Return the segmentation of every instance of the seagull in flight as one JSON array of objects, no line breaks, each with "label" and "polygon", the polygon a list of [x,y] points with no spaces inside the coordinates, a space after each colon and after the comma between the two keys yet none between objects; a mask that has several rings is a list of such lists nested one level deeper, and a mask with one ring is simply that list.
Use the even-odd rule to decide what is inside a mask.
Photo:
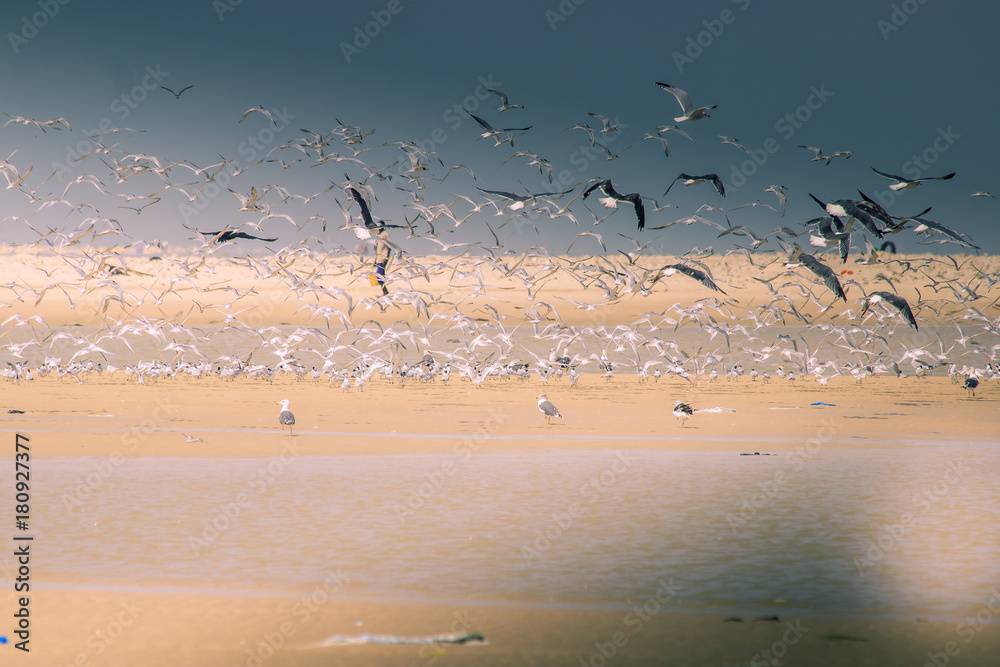
[{"label": "seagull in flight", "polygon": [[610,179],[604,179],[593,184],[584,192],[583,197],[585,200],[593,190],[599,189],[606,195],[598,200],[607,208],[617,208],[617,204],[621,202],[630,202],[634,207],[638,222],[638,230],[644,229],[645,223],[645,216],[644,205],[640,193],[620,194],[614,187]]},{"label": "seagull in flight", "polygon": [[809,160],[812,161],[825,161],[828,167],[834,158],[841,157],[848,159],[853,155],[853,151],[839,151],[829,155],[823,154],[821,149],[816,147],[805,145],[800,145],[800,147],[814,152],[814,157]]},{"label": "seagull in flight", "polygon": [[525,108],[522,104],[511,105],[509,102],[508,96],[504,93],[495,89],[486,89],[491,93],[495,94],[501,98],[501,105],[497,110],[501,112],[512,109]]},{"label": "seagull in flight", "polygon": [[[531,129],[531,126],[520,128],[507,128],[499,129],[495,128],[484,119],[475,115],[470,112],[469,114],[485,131],[481,134],[481,138],[487,138],[491,137],[496,139],[496,147],[506,142],[510,142],[512,147],[514,137],[513,132],[525,132]],[[501,136],[506,136],[506,139],[500,139]]]},{"label": "seagull in flight", "polygon": [[259,105],[249,109],[244,113],[239,122],[243,122],[249,115],[255,112],[261,113],[269,119],[270,119],[273,124],[277,125],[277,123],[274,119],[270,112],[263,107]]},{"label": "seagull in flight", "polygon": [[684,180],[684,186],[690,186],[697,185],[707,181],[712,183],[717,191],[725,198],[726,197],[724,185],[721,179],[717,174],[697,175],[697,176],[681,173],[668,187],[664,194],[666,196],[675,183],[679,180]]},{"label": "seagull in flight", "polygon": [[709,116],[708,110],[716,108],[717,104],[705,107],[694,108],[688,93],[676,87],[666,83],[656,82],[656,84],[668,92],[674,95],[681,107],[683,115],[674,118],[675,122],[696,121]]},{"label": "seagull in flight", "polygon": [[878,238],[883,238],[884,230],[875,222],[876,218],[891,225],[891,219],[886,219],[882,210],[876,209],[874,205],[866,201],[860,201],[842,199],[824,203],[810,192],[810,197],[820,205],[829,215],[839,218],[849,218],[854,219],[861,223],[864,228]]},{"label": "seagull in flight", "polygon": [[815,256],[804,252],[797,244],[795,244],[796,260],[802,264],[818,277],[822,279],[826,287],[837,297],[847,301],[844,291],[834,271],[828,266],[817,260]]},{"label": "seagull in flight", "polygon": [[898,181],[888,187],[890,190],[897,191],[916,188],[924,181],[933,180],[950,180],[957,174],[954,172],[942,176],[936,177],[928,177],[912,179],[908,179],[904,177],[882,172],[872,167],[873,171],[883,177]]},{"label": "seagull in flight", "polygon": [[661,268],[653,279],[650,288],[662,278],[671,276],[680,273],[697,280],[710,289],[726,294],[723,290],[717,286],[708,274],[702,271],[683,264],[671,264]]},{"label": "seagull in flight", "polygon": [[870,306],[883,301],[887,302],[899,311],[901,315],[915,330],[919,330],[915,319],[908,303],[904,298],[890,292],[882,291],[878,291],[870,294],[865,298],[865,302],[858,317],[863,317],[868,310]]},{"label": "seagull in flight", "polygon": [[161,85],[161,88],[169,92],[175,96],[175,99],[179,99],[180,96],[187,90],[193,87],[193,84],[187,86],[183,88],[178,92],[176,92],[171,89]]}]

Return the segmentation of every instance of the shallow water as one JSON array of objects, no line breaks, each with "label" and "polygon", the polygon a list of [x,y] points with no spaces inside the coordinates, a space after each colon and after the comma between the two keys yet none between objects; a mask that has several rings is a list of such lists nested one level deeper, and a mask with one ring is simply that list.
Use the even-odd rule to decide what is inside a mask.
[{"label": "shallow water", "polygon": [[342,593],[378,597],[618,605],[641,603],[655,595],[665,581],[677,590],[670,604],[678,609],[728,611],[792,610],[804,614],[958,617],[982,607],[1000,583],[1000,446],[953,443],[901,449],[787,451],[774,456],[741,456],[734,452],[568,451],[450,455],[356,456],[254,459],[137,458],[120,461],[92,498],[76,501],[74,489],[101,464],[99,459],[40,459],[35,462],[35,575],[42,583],[266,591],[314,589],[336,570],[351,581]]}]

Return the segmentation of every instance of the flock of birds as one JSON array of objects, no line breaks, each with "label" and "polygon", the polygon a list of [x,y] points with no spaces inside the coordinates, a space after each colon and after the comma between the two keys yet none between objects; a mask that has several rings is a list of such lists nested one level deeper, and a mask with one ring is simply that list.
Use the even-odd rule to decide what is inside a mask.
[{"label": "flock of birds", "polygon": [[[610,178],[595,177],[558,190],[522,193],[480,186],[435,202],[454,173],[480,181],[466,164],[448,165],[439,153],[408,141],[373,143],[371,131],[338,121],[331,131],[300,130],[249,165],[226,157],[208,167],[129,151],[121,145],[142,132],[122,127],[89,136],[91,150],[74,161],[72,180],[57,171],[46,177],[11,153],[0,165],[7,192],[26,197],[37,212],[62,208],[83,220],[71,229],[44,228],[29,217],[7,216],[3,224],[23,224],[37,236],[30,245],[52,252],[61,263],[46,274],[70,272],[71,277],[40,286],[17,280],[0,286],[9,297],[0,306],[16,313],[2,321],[7,380],[18,382],[51,372],[78,380],[120,368],[135,383],[177,376],[266,379],[284,372],[359,391],[376,371],[395,381],[449,379],[451,372],[478,385],[490,378],[569,375],[574,386],[581,370],[596,367],[606,379],[630,366],[642,378],[670,374],[692,383],[710,373],[741,374],[743,360],[791,377],[813,375],[821,385],[834,375],[904,374],[906,362],[918,376],[944,369],[973,393],[980,381],[997,378],[999,274],[973,256],[895,258],[885,237],[906,232],[973,252],[980,249],[968,236],[926,217],[929,209],[908,217],[893,215],[868,194],[826,202],[809,192],[823,214],[794,227],[782,225],[765,234],[729,221],[730,212],[761,205],[784,217],[788,192],[784,185],[767,186],[775,205],[755,201],[731,208],[710,204],[666,224],[649,224],[649,216],[671,206],[639,192],[623,193]],[[544,220],[603,223],[622,205],[630,206],[638,231],[664,230],[676,225],[704,225],[737,242],[724,255],[746,260],[746,270],[772,297],[757,305],[740,301],[707,265],[713,248],[678,253],[676,262],[650,264],[646,244],[619,232],[635,249],[609,254],[602,233],[578,231],[562,254],[537,245],[522,251],[508,249],[499,233],[510,224],[518,230]],[[234,212],[258,218],[237,227],[191,227],[193,247],[184,255],[170,258],[162,241],[136,239],[118,218],[101,214],[109,202],[135,216],[171,200],[181,206],[203,204],[213,190],[232,194]],[[575,326],[564,321],[556,306],[594,312],[652,292],[673,275],[698,282],[707,296],[616,326]],[[210,277],[226,265],[252,273],[257,281],[280,280],[316,326],[288,328],[255,324],[253,309],[240,309],[240,301],[258,294]],[[510,127],[467,112],[505,162],[519,158],[553,184],[554,164],[529,150],[532,126]],[[429,242],[447,258],[416,257],[383,236],[394,256],[383,296],[367,289],[374,244],[385,229]],[[102,325],[90,334],[47,325],[38,314],[22,315],[21,307],[60,295],[73,310],[80,302],[92,305]],[[679,125],[706,120],[714,106],[696,106],[682,88],[656,81],[681,107],[674,123],[653,128],[639,139],[657,141],[669,158],[671,133],[695,140]],[[262,181],[299,164],[312,168],[332,163],[346,169],[343,180],[312,194]],[[622,131],[608,116],[590,113],[602,126],[579,122],[565,129],[585,132],[592,146],[614,162],[633,145],[612,154],[607,138]],[[946,342],[940,327],[913,346],[896,330],[901,324],[918,334],[920,313],[930,311],[955,325]],[[598,298],[586,304],[557,296],[543,301],[547,281],[564,275]],[[872,290],[838,270],[863,248],[854,262],[886,269],[877,275],[890,289]],[[724,204],[727,194],[720,175],[682,172],[666,187],[707,185]],[[40,120],[9,115],[8,123],[38,134],[73,131],[67,119]],[[275,250],[259,244],[275,244],[283,234],[263,235],[263,225],[276,222],[318,232]],[[524,289],[530,304],[517,318],[490,304],[511,288]],[[915,277],[935,294],[912,302],[897,292],[890,275]],[[954,178],[954,173],[910,179],[873,168],[896,191]],[[379,196],[389,191],[407,198],[402,222],[385,222]],[[144,313],[172,298],[190,305],[185,316],[153,318]],[[465,225],[479,229],[482,240],[452,244],[441,238]],[[194,310],[218,312],[219,326],[211,329],[186,324]],[[236,122],[278,123],[265,106],[249,108]],[[391,326],[373,319],[354,324],[359,310],[402,314]],[[802,145],[825,165],[854,154]],[[436,293],[418,288],[419,280],[445,275],[450,289]],[[660,331],[696,331],[696,340],[686,349]],[[576,243],[596,242],[603,252],[583,257],[568,256]],[[562,416],[543,393],[537,403],[547,423]],[[498,114],[524,108],[498,90],[489,90],[499,100]],[[279,403],[281,431],[296,424],[287,399]],[[157,276],[137,270],[140,257],[161,262]],[[695,411],[680,401],[672,412],[683,424]],[[141,340],[158,359],[138,359],[133,344]],[[126,278],[152,277],[140,291],[123,287]],[[587,204],[593,194],[607,213],[600,215]],[[737,139],[718,134],[723,143],[747,151]],[[191,85],[169,93],[180,104]],[[800,333],[769,333],[788,325],[802,328]],[[847,293],[852,286],[861,293],[853,308]],[[701,215],[721,212],[725,225]],[[251,180],[250,188],[231,189],[238,181]],[[252,362],[269,353],[276,362]],[[342,223],[322,213],[337,210]],[[327,233],[331,221],[343,234]],[[805,331],[821,337],[810,345]]]}]

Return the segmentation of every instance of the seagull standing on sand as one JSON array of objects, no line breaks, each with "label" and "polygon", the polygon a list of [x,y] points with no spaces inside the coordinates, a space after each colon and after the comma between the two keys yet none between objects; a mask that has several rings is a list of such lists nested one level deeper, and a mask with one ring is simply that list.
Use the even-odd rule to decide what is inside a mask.
[{"label": "seagull standing on sand", "polygon": [[681,421],[681,426],[683,427],[686,421],[692,417],[694,411],[691,406],[679,400],[677,400],[673,409],[673,415]]},{"label": "seagull standing on sand", "polygon": [[964,382],[963,388],[970,392],[970,397],[975,397],[975,390],[979,385],[979,380],[974,376],[970,375]]},{"label": "seagull standing on sand", "polygon": [[676,98],[682,109],[682,116],[674,118],[675,122],[696,121],[709,116],[708,110],[716,108],[717,104],[705,107],[695,108],[692,103],[688,93],[676,87],[666,83],[656,82],[656,84],[671,94]]},{"label": "seagull standing on sand", "polygon": [[278,419],[282,429],[282,434],[284,434],[285,427],[288,426],[290,435],[292,433],[295,422],[295,418],[293,414],[289,409],[290,401],[287,399],[283,399],[275,404],[281,406]]},{"label": "seagull standing on sand", "polygon": [[546,394],[540,394],[538,397],[538,409],[544,416],[545,424],[551,424],[551,417],[562,418],[562,417],[555,405],[549,401]]}]

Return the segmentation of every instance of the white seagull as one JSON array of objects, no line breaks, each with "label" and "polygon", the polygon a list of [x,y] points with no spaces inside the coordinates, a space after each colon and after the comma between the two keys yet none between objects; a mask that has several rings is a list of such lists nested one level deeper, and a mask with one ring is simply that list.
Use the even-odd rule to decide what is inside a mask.
[{"label": "white seagull", "polygon": [[656,82],[656,84],[671,94],[676,98],[682,109],[682,116],[674,118],[675,122],[696,121],[705,117],[709,117],[708,110],[716,108],[717,104],[705,107],[694,108],[688,93],[678,88],[666,83]]},{"label": "white seagull", "polygon": [[538,408],[544,416],[545,424],[551,424],[551,417],[562,418],[562,417],[555,405],[549,401],[546,394],[540,394],[538,397]]},{"label": "white seagull", "polygon": [[293,414],[289,409],[290,401],[287,399],[283,399],[275,404],[281,406],[278,419],[282,429],[282,434],[284,434],[285,425],[289,427],[289,434],[293,432],[292,428],[295,423],[295,418]]}]

